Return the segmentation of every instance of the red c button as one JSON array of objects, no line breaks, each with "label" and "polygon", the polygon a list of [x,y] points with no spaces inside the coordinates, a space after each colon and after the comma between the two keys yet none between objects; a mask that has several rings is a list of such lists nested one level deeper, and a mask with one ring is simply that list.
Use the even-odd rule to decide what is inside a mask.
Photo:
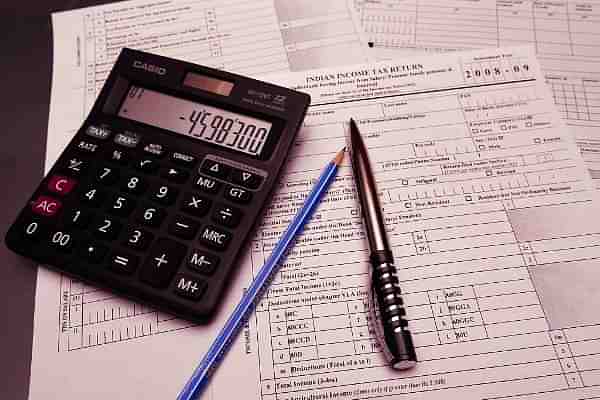
[{"label": "red c button", "polygon": [[66,195],[66,194],[70,193],[77,183],[74,179],[59,175],[55,175],[50,178],[47,186],[49,191],[62,195]]}]

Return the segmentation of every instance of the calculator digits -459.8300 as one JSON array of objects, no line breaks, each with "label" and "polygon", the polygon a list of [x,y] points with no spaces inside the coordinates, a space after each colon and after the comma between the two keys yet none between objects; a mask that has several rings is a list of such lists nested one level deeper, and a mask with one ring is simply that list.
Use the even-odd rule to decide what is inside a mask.
[{"label": "calculator digits -459.8300", "polygon": [[36,261],[188,319],[203,323],[212,315],[222,296],[231,272],[240,260],[251,233],[272,190],[309,105],[310,97],[306,94],[245,77],[130,49],[123,49],[87,119],[38,187],[7,233],[6,242],[9,248]]}]

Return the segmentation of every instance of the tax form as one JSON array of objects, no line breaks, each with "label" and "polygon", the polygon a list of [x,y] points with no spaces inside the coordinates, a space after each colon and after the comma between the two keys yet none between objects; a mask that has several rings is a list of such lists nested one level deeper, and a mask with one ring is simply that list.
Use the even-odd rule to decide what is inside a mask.
[{"label": "tax form", "polygon": [[428,0],[354,0],[354,9],[357,13],[356,17],[365,32],[366,38],[377,50],[380,58],[401,57],[419,51],[443,51],[522,44],[534,45],[547,81],[552,90],[553,98],[562,116],[575,133],[580,150],[597,185],[600,185],[600,6],[599,0],[580,1],[572,0],[550,1],[516,0],[452,0],[448,1]]},{"label": "tax form", "polygon": [[48,140],[47,165],[58,156],[70,138],[77,130],[93,104],[121,49],[128,47],[246,75],[256,76],[274,72],[303,70],[312,68],[368,61],[360,29],[352,15],[350,4],[345,0],[322,1],[310,0],[299,2],[288,0],[167,0],[161,1],[135,0],[53,14],[54,59],[49,128],[50,132],[61,132],[60,139]]},{"label": "tax form", "polygon": [[[593,187],[574,142],[556,110],[531,48],[511,48],[421,57],[277,75],[269,80],[310,93],[313,101],[272,203],[258,230],[214,324],[198,328],[63,277],[55,281],[42,277],[51,273],[42,268],[36,307],[31,399],[44,398],[59,392],[63,398],[174,398],[241,294],[307,195],[321,166],[345,143],[349,117],[356,119],[369,147],[385,211],[387,227],[399,271],[409,321],[420,361],[415,369],[400,373],[387,367],[374,338],[368,314],[368,255],[350,166],[346,163],[234,346],[215,375],[206,398],[219,399],[239,398],[269,400],[398,398],[443,399],[591,399],[600,396],[600,293],[598,208]],[[472,73],[483,64],[496,72],[490,76]]]}]

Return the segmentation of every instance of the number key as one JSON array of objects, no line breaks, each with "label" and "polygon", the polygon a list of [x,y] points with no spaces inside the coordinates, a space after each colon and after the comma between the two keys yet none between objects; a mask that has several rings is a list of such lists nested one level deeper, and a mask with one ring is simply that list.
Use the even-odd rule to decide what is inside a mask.
[{"label": "number key", "polygon": [[125,244],[129,247],[136,250],[145,250],[149,245],[153,238],[153,235],[147,231],[137,228],[133,228],[128,231],[126,238],[124,240]]},{"label": "number key", "polygon": [[28,220],[25,224],[21,225],[21,236],[26,239],[32,241],[38,241],[43,234],[44,228],[41,223],[37,220]]},{"label": "number key", "polygon": [[130,199],[120,195],[115,195],[112,201],[108,206],[108,211],[115,215],[124,216],[124,217],[129,215],[135,206],[135,202]]},{"label": "number key", "polygon": [[125,178],[122,185],[122,190],[126,192],[131,194],[138,195],[144,192],[146,186],[145,182],[140,176],[130,175]]},{"label": "number key", "polygon": [[141,209],[137,219],[145,225],[147,226],[156,227],[160,226],[166,214],[164,210],[153,206],[149,206]]},{"label": "number key", "polygon": [[104,193],[99,189],[95,186],[87,186],[82,192],[80,199],[82,203],[87,204],[91,206],[96,206],[100,204],[104,197]]},{"label": "number key", "polygon": [[67,213],[65,219],[65,225],[78,228],[85,228],[90,222],[93,216],[93,214],[89,211],[81,208],[77,208]]},{"label": "number key", "polygon": [[102,166],[96,171],[95,178],[96,182],[107,185],[113,184],[117,181],[119,176],[119,172],[117,168],[110,166]]},{"label": "number key", "polygon": [[173,203],[178,194],[178,190],[172,187],[165,185],[160,185],[155,188],[155,190],[150,194],[150,198],[153,200],[166,205],[169,205]]},{"label": "number key", "polygon": [[98,238],[107,240],[111,240],[115,238],[118,234],[121,229],[121,224],[116,219],[109,217],[101,217],[97,222],[93,228],[95,234]]},{"label": "number key", "polygon": [[57,230],[50,235],[50,244],[55,248],[61,251],[67,252],[70,251],[73,245],[74,239],[73,235],[69,232]]}]

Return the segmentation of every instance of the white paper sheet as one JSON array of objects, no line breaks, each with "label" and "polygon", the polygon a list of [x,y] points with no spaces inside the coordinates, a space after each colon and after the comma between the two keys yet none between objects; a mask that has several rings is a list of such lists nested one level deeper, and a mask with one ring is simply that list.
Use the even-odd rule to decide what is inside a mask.
[{"label": "white paper sheet", "polygon": [[[271,72],[297,70],[367,60],[364,44],[345,0],[330,1],[325,4],[316,0],[298,2],[286,0],[237,0],[219,1],[191,0],[141,1],[137,0],[53,14],[54,60],[46,165],[48,169],[77,130],[93,103],[121,48],[125,46],[254,76]],[[66,397],[105,398],[173,398],[231,308],[226,305],[213,327],[192,328],[173,336],[160,334],[190,328],[191,324],[131,302],[42,268],[37,279],[33,354],[30,393],[32,399],[53,397],[60,392]],[[234,276],[226,304],[233,305],[251,275],[248,262],[241,262],[240,272]],[[242,376],[257,372],[253,362],[246,368],[237,361]],[[257,350],[240,343],[240,351],[252,354]],[[259,389],[254,385],[247,388],[249,397]]]},{"label": "white paper sheet", "polygon": [[[571,0],[551,1],[515,0],[354,0],[354,8],[368,41],[374,45],[380,59],[400,57],[422,51],[443,51],[524,44],[532,44],[535,48],[547,81],[552,90],[554,100],[562,116],[572,128],[577,139],[578,145],[592,176],[600,188],[600,2],[596,0],[582,1]],[[482,64],[480,73],[484,73],[486,65]]]},{"label": "white paper sheet", "polygon": [[[520,48],[417,58],[280,75],[270,79],[311,93],[313,101],[277,193],[214,326],[195,328],[132,304],[67,279],[57,280],[42,268],[38,285],[31,390],[31,399],[46,398],[60,392],[63,398],[174,398],[250,276],[261,265],[276,240],[302,202],[321,168],[344,143],[347,119],[356,118],[371,151],[410,321],[420,361],[416,369],[401,374],[386,367],[370,331],[366,314],[367,254],[350,168],[347,162],[234,348],[218,371],[209,392],[216,399],[360,399],[414,393],[418,399],[516,399],[580,399],[600,396],[600,318],[596,310],[600,307],[598,260],[600,229],[592,216],[598,215],[592,185],[575,145],[557,112],[531,49]],[[483,62],[501,72],[478,78],[471,72]],[[51,141],[61,134],[51,132]]]}]

